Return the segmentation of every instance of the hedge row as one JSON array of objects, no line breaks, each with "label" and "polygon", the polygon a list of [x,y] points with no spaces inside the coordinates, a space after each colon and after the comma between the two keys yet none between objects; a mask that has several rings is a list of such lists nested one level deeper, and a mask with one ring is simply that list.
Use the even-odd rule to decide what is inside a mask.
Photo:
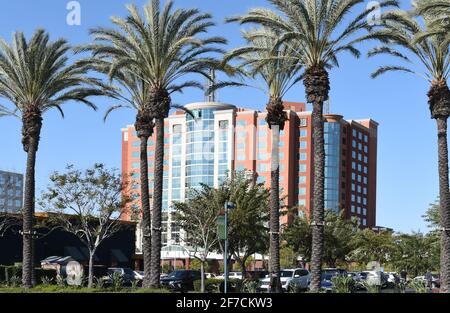
[{"label": "hedge row", "polygon": [[[205,279],[205,292],[210,293],[214,293],[223,292],[225,284],[223,279]],[[242,288],[242,283],[243,281],[239,279],[230,279],[227,284],[228,286],[227,291],[229,292],[236,293],[240,293]],[[197,280],[193,282],[194,286],[194,290],[198,292],[200,292],[201,288],[201,280]]]},{"label": "hedge row", "polygon": [[[9,282],[13,277],[17,277],[21,278],[22,276],[22,267],[20,266],[8,266],[0,265],[0,282]],[[42,279],[45,277],[49,279],[53,279],[53,281],[56,281],[56,277],[57,275],[56,270],[49,269],[35,268],[35,275],[37,283],[42,283]]]}]

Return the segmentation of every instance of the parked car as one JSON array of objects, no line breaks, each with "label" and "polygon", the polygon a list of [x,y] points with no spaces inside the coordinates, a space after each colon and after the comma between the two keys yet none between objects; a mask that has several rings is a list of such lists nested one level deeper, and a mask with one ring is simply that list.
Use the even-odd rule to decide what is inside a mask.
[{"label": "parked car", "polygon": [[144,278],[144,271],[132,271],[134,272],[134,276],[135,280],[143,280]]},{"label": "parked car", "polygon": [[201,279],[201,275],[200,271],[190,270],[177,270],[172,272],[166,277],[161,279],[161,286],[169,289],[173,291],[178,291],[182,292],[193,291],[194,287],[193,282]]},{"label": "parked car", "polygon": [[326,268],[322,270],[322,273],[337,275],[347,276],[347,270],[343,269],[331,268]]},{"label": "parked car", "polygon": [[432,274],[432,288],[440,288],[440,274]]},{"label": "parked car", "polygon": [[167,273],[160,273],[160,279],[165,278],[170,274]]},{"label": "parked car", "polygon": [[347,276],[352,278],[355,282],[355,286],[356,290],[364,290],[365,288],[363,284],[365,281],[367,277],[367,273],[359,272],[349,272],[348,271]]},{"label": "parked car", "polygon": [[360,282],[362,282],[366,280],[367,278],[367,274],[368,276],[367,272],[359,272],[358,275]]},{"label": "parked car", "polygon": [[321,277],[320,289],[328,293],[328,292],[332,292],[333,285],[332,278],[339,275],[337,274],[339,273],[330,271],[331,272],[324,272],[326,271],[322,272]]},{"label": "parked car", "polygon": [[[242,273],[240,272],[229,272],[228,275],[228,279],[242,279]],[[215,277],[217,279],[222,279],[226,278],[223,276],[226,274],[222,274]]]},{"label": "parked car", "polygon": [[254,271],[247,271],[245,274],[245,279],[250,279],[259,280],[265,278],[269,273],[268,271],[262,270],[258,270]]},{"label": "parked car", "polygon": [[[280,276],[282,287],[284,291],[288,291],[300,289],[301,290],[307,290],[309,287],[311,276],[309,271],[305,269],[299,268],[294,269],[284,269],[280,271]],[[270,289],[270,275],[266,275],[266,277],[260,280],[260,285],[258,289],[263,292],[268,292]]]},{"label": "parked car", "polygon": [[125,286],[130,286],[133,282],[135,279],[135,273],[132,269],[128,268],[108,268],[107,271],[107,276],[103,277],[103,282],[104,280],[105,285],[111,285],[113,282],[113,276],[119,274],[122,280],[122,284]]},{"label": "parked car", "polygon": [[358,275],[358,272],[347,272],[347,276],[350,277],[354,278],[355,280]]},{"label": "parked car", "polygon": [[207,279],[211,279],[216,278],[216,274],[212,273],[205,273],[205,278]]},{"label": "parked car", "polygon": [[400,283],[400,277],[397,273],[393,272],[388,272],[384,274],[388,275],[387,276],[387,281],[388,285],[393,286],[394,286]]},{"label": "parked car", "polygon": [[381,287],[386,285],[388,280],[387,275],[380,271],[364,271],[361,273],[364,273],[366,277],[365,280],[365,281],[368,285],[375,286],[379,286]]},{"label": "parked car", "polygon": [[[440,286],[440,278],[439,274],[431,274],[432,282],[432,288],[439,288]],[[418,276],[412,279],[415,280],[420,280],[424,282],[424,283],[428,283],[427,282],[424,275],[420,275],[422,276]]]}]

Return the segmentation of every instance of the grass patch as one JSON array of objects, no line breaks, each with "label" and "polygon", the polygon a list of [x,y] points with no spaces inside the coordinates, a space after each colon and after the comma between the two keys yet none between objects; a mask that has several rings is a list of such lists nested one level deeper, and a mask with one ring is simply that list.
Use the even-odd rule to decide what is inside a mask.
[{"label": "grass patch", "polygon": [[118,290],[111,289],[107,288],[91,288],[69,287],[63,287],[55,285],[49,285],[43,286],[42,284],[31,289],[24,289],[20,287],[0,287],[0,293],[61,293],[65,294],[70,293],[170,293],[170,291],[166,289],[143,289],[141,288],[137,289],[125,288]]}]

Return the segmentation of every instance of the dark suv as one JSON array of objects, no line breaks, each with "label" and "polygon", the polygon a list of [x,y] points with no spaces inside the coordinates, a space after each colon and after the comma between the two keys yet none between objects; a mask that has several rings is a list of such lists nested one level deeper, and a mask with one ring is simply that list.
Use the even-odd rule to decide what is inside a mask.
[{"label": "dark suv", "polygon": [[201,275],[200,271],[190,270],[176,270],[168,275],[167,277],[161,279],[161,286],[169,289],[174,291],[178,291],[185,292],[194,290],[194,281],[201,279]]}]

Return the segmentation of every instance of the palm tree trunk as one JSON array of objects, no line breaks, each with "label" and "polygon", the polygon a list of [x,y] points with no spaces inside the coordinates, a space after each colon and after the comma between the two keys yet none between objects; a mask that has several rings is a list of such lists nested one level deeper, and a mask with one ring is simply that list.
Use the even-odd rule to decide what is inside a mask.
[{"label": "palm tree trunk", "polygon": [[162,213],[163,178],[164,143],[164,118],[157,118],[155,123],[156,129],[155,159],[154,184],[154,192],[152,212],[152,243],[151,274],[151,288],[159,288],[160,282],[160,273],[161,251],[161,235],[162,223],[161,219]]},{"label": "palm tree trunk", "polygon": [[325,158],[324,141],[323,108],[323,103],[317,101],[313,106],[312,118],[313,160],[314,167],[313,192],[313,207],[312,240],[311,263],[311,291],[317,291],[320,289],[321,277],[321,269],[323,256],[324,242],[324,178]]},{"label": "palm tree trunk", "polygon": [[147,151],[148,147],[148,136],[140,136],[140,166],[141,196],[142,218],[142,226],[143,236],[142,243],[143,259],[144,271],[143,288],[150,288],[151,256],[151,222],[150,199],[149,191],[148,168],[148,155]]},{"label": "palm tree trunk", "polygon": [[272,136],[271,163],[271,175],[270,198],[270,260],[269,269],[271,277],[270,282],[270,291],[273,293],[281,293],[282,291],[280,277],[280,227],[279,204],[280,200],[279,193],[279,142],[280,130],[277,125],[273,125],[271,130]]},{"label": "palm tree trunk", "polygon": [[32,285],[33,287],[37,285],[38,283],[36,279],[36,271],[34,269],[34,261],[36,257],[36,236],[34,236],[32,243],[32,254],[33,266],[33,270],[31,271],[32,279]]},{"label": "palm tree trunk", "polygon": [[323,64],[318,64],[310,67],[305,71],[304,85],[308,103],[312,103],[313,107],[312,116],[313,171],[313,197],[312,214],[313,218],[312,225],[311,277],[311,291],[317,291],[320,289],[321,277],[321,269],[323,256],[324,242],[324,181],[325,177],[324,173],[325,165],[324,133],[323,112],[323,105],[324,101],[328,100],[328,95],[330,88],[328,73]]},{"label": "palm tree trunk", "polygon": [[30,138],[27,147],[27,160],[24,197],[23,218],[23,225],[22,229],[23,235],[23,244],[22,277],[22,284],[24,288],[31,288],[33,285],[32,281],[34,276],[32,272],[34,271],[33,242],[35,199],[35,172],[36,156],[38,143],[38,139],[34,138]]},{"label": "palm tree trunk", "polygon": [[441,272],[440,276],[441,284],[441,292],[446,293],[450,293],[450,213],[449,177],[448,158],[447,131],[447,117],[438,117],[436,120],[437,124],[438,140],[438,157],[439,179],[440,210],[441,227],[445,230],[441,232],[441,249],[440,262]]}]

